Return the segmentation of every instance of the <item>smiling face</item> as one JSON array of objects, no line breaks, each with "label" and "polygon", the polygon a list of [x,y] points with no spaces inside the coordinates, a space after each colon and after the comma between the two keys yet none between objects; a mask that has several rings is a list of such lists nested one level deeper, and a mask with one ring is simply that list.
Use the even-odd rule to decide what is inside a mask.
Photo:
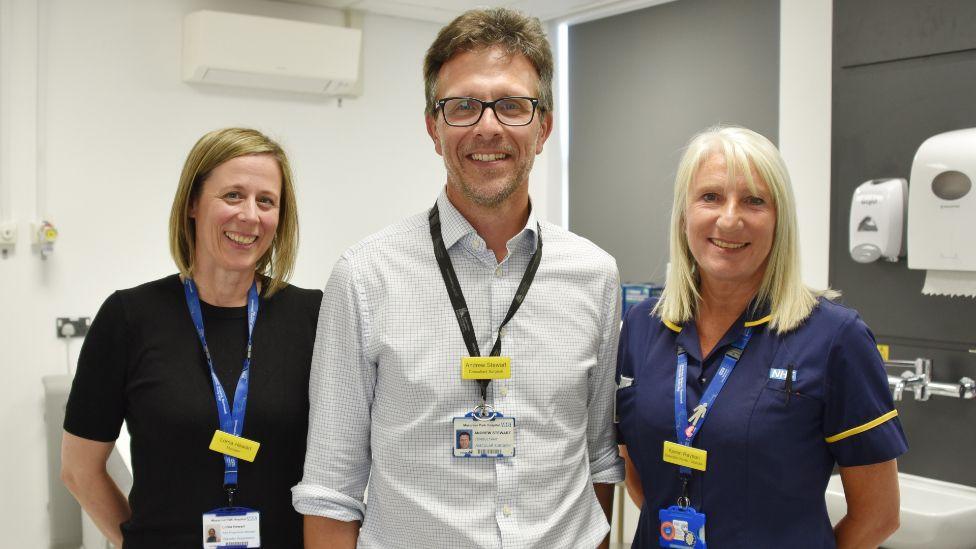
[{"label": "smiling face", "polygon": [[702,285],[721,284],[750,285],[757,290],[762,282],[773,241],[776,224],[776,212],[767,184],[753,171],[754,188],[752,190],[743,174],[737,172],[730,182],[724,155],[713,152],[701,165],[688,190],[688,201],[685,213],[685,231],[689,247],[699,270]]},{"label": "smiling face", "polygon": [[[537,110],[532,122],[526,126],[507,126],[500,123],[492,110],[487,108],[477,124],[467,127],[455,127],[447,125],[441,112],[426,116],[427,130],[434,142],[436,152],[443,157],[447,173],[448,195],[456,205],[461,201],[484,207],[497,207],[513,196],[528,198],[528,177],[536,155],[541,153],[552,128],[552,117]],[[508,54],[498,46],[458,53],[441,66],[437,83],[437,97],[471,97],[486,101],[511,96],[538,97],[539,77],[531,62],[522,54]]]},{"label": "smiling face", "polygon": [[470,449],[470,443],[471,439],[470,434],[466,433],[461,433],[458,437],[458,443],[459,449]]},{"label": "smiling face", "polygon": [[271,247],[278,224],[282,176],[277,160],[271,155],[259,154],[233,158],[216,167],[205,181],[190,208],[190,216],[195,222],[195,268],[198,272],[218,270],[253,273],[258,262]]}]

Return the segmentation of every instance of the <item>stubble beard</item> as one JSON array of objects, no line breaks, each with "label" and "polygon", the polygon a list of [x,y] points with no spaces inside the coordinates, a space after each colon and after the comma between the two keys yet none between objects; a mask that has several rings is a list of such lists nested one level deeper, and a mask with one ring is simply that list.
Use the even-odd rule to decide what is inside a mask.
[{"label": "stubble beard", "polygon": [[534,158],[530,158],[526,163],[517,167],[515,172],[499,189],[492,186],[488,188],[481,188],[468,180],[445,161],[448,178],[448,184],[458,189],[465,198],[475,204],[482,207],[492,209],[499,207],[518,190],[521,185],[527,184],[528,176],[533,164]]}]

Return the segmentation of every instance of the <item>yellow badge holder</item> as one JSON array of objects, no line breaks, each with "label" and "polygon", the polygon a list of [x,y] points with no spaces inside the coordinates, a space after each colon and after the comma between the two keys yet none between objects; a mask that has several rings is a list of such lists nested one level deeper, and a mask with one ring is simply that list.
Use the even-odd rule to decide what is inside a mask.
[{"label": "yellow badge holder", "polygon": [[475,356],[473,357],[463,357],[461,363],[462,379],[469,380],[498,379],[509,379],[511,376],[511,361],[510,357],[500,356]]},{"label": "yellow badge holder", "polygon": [[250,462],[254,461],[260,446],[259,442],[236,436],[217,429],[215,432],[209,447],[209,449],[217,452]]}]

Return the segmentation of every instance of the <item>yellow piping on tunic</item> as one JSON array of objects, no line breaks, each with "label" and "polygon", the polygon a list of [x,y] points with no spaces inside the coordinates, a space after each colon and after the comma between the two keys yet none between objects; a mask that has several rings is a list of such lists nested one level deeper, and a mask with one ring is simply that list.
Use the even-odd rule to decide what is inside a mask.
[{"label": "yellow piping on tunic", "polygon": [[[748,321],[744,323],[744,327],[752,327],[766,323],[771,320],[771,315],[766,315],[768,316],[752,321]],[[662,321],[668,328],[677,333],[681,332],[683,328],[677,325],[666,319],[662,319]]]},{"label": "yellow piping on tunic", "polygon": [[869,430],[897,416],[899,412],[895,409],[873,420],[859,426],[847,430],[835,435],[825,438],[826,443],[833,443],[849,437]]},{"label": "yellow piping on tunic", "polygon": [[771,319],[771,314],[764,317],[753,321],[748,321],[744,323],[744,327],[751,327],[763,324],[769,322]]},{"label": "yellow piping on tunic", "polygon": [[682,327],[675,324],[665,319],[662,319],[662,322],[670,329],[677,333],[679,333],[682,331]]}]

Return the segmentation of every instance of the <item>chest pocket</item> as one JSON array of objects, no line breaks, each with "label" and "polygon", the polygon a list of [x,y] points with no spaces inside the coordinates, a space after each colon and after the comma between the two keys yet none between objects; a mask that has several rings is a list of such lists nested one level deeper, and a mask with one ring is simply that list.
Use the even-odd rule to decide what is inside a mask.
[{"label": "chest pocket", "polygon": [[819,441],[823,441],[822,426],[823,402],[813,394],[820,392],[816,388],[821,382],[802,368],[790,363],[770,366],[767,380],[760,395],[750,421],[750,434],[765,439],[799,442],[812,438]]},{"label": "chest pocket", "polygon": [[[749,433],[749,456],[751,476],[750,484],[756,484],[761,493],[775,494],[774,501],[789,501],[808,497],[813,494],[822,499],[822,490],[818,493],[816,485],[820,470],[829,465],[831,459],[824,440],[823,425],[824,403],[815,394],[822,380],[797,367],[795,380],[789,383],[776,372],[772,372],[760,394],[750,420]],[[785,365],[772,367],[785,369],[789,366]]]}]

